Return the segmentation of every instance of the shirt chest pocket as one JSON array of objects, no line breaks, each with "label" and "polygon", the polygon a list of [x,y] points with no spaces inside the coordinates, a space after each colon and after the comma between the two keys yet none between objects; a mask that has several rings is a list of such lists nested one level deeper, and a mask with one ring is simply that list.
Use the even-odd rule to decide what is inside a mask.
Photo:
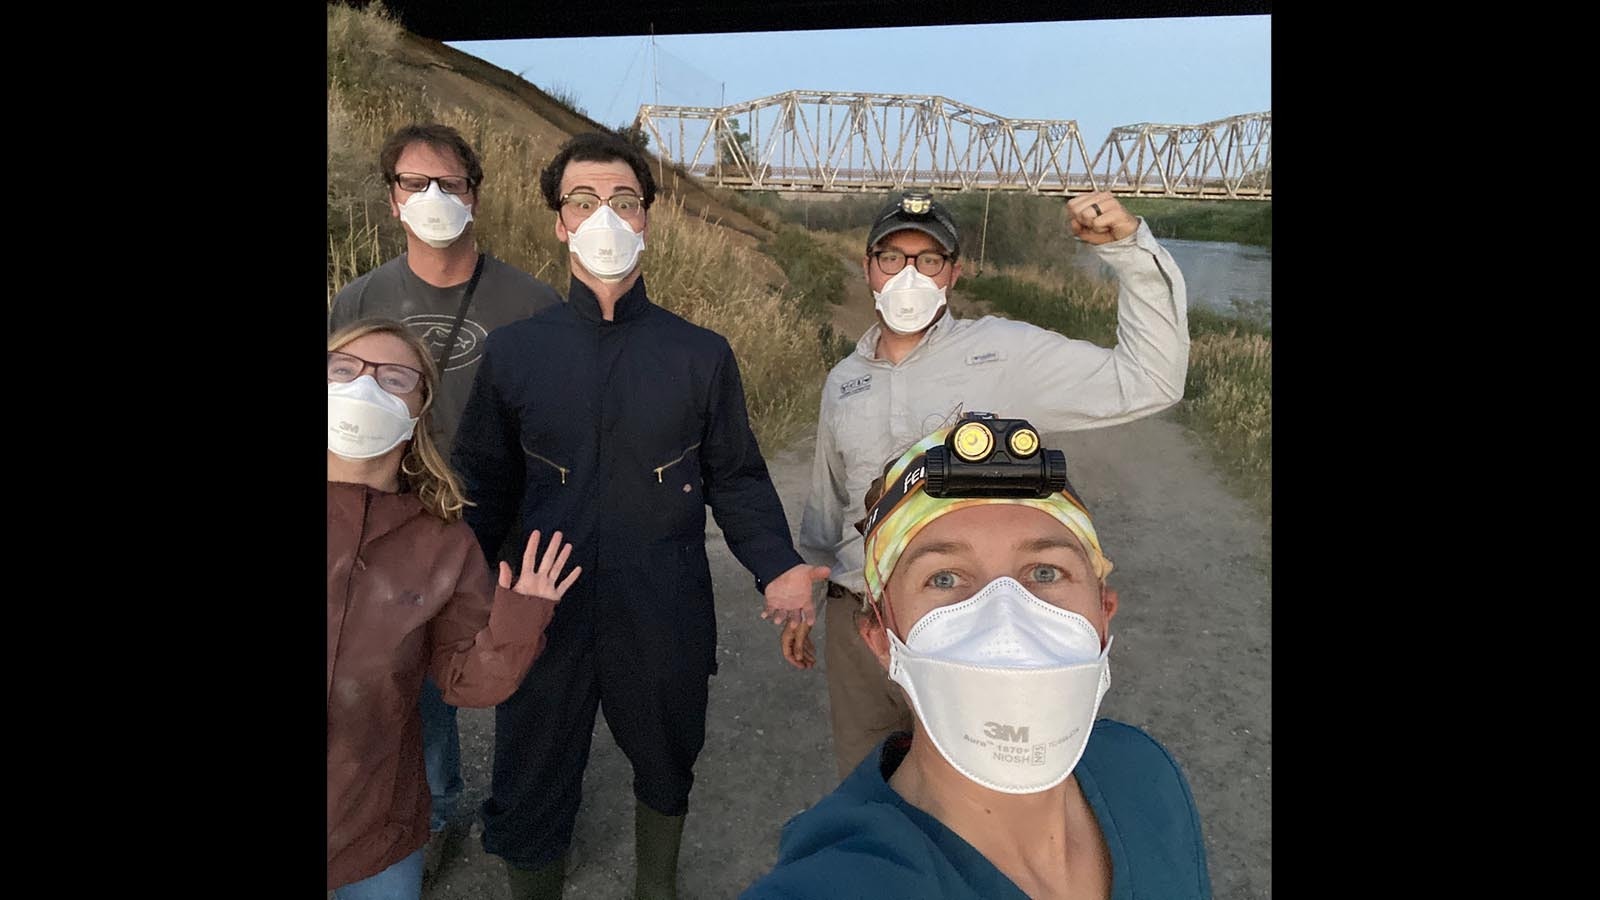
[{"label": "shirt chest pocket", "polygon": [[1006,379],[1008,366],[1003,356],[997,357],[986,354],[978,357],[969,356],[964,364],[950,367],[932,379],[936,384],[953,389],[970,389],[980,385],[987,386],[1002,382]]},{"label": "shirt chest pocket", "polygon": [[1019,415],[1017,404],[1025,402],[1035,394],[1032,381],[1024,370],[1010,375],[1005,361],[990,361],[981,363],[961,365],[932,379],[933,389],[916,398],[912,425],[922,428],[919,434],[925,434],[940,427],[953,424],[961,413],[988,412],[1000,415]]}]

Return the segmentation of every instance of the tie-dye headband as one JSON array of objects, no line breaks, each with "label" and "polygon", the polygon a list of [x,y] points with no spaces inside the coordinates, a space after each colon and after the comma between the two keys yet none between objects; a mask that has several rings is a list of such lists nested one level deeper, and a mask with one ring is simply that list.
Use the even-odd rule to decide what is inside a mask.
[{"label": "tie-dye headband", "polygon": [[1027,506],[1046,512],[1073,532],[1085,549],[1097,578],[1103,582],[1113,568],[1111,561],[1104,556],[1087,510],[1069,486],[1044,498],[996,497],[937,498],[928,495],[922,490],[926,480],[925,455],[928,449],[943,444],[955,425],[937,430],[920,440],[899,457],[885,473],[884,491],[861,525],[865,540],[865,579],[869,597],[878,598],[900,555],[919,532],[937,518],[960,509],[982,504],[1010,504]]}]

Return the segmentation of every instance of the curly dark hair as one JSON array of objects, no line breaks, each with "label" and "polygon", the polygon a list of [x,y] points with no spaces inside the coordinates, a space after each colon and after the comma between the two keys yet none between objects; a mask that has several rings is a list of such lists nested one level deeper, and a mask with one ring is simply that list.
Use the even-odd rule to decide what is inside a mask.
[{"label": "curly dark hair", "polygon": [[386,184],[394,184],[395,168],[399,158],[406,148],[414,143],[423,142],[438,151],[455,155],[466,169],[466,175],[474,191],[483,182],[484,174],[480,158],[472,147],[458,131],[452,127],[436,123],[417,123],[404,126],[392,134],[385,142],[380,152],[379,165]]},{"label": "curly dark hair", "polygon": [[589,132],[576,135],[565,143],[542,172],[540,178],[541,191],[550,210],[559,210],[561,180],[567,166],[571,161],[600,162],[604,163],[619,160],[626,162],[634,172],[641,186],[643,207],[648,209],[655,199],[656,185],[647,160],[637,147],[615,133],[607,132]]}]

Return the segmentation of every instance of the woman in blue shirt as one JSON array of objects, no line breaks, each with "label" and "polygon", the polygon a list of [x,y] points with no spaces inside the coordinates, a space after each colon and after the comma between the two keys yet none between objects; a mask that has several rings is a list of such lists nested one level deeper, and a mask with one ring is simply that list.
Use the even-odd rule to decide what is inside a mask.
[{"label": "woman in blue shirt", "polygon": [[[1105,580],[1111,570],[1086,511],[1064,476],[1064,458],[1042,448],[1025,422],[973,415],[928,436],[892,463],[864,522],[868,608],[859,620],[861,635],[916,713],[913,732],[890,737],[830,795],[785,826],[776,868],[745,891],[744,898],[876,898],[1209,898],[1211,893],[1199,821],[1185,777],[1167,751],[1142,730],[1095,716],[1109,682],[1110,625],[1119,601]],[[952,491],[961,459],[983,478]],[[1037,484],[1036,496],[1016,496],[1018,479]],[[1057,481],[1049,482],[1051,455],[1060,460]],[[930,495],[928,470],[937,470]]]}]

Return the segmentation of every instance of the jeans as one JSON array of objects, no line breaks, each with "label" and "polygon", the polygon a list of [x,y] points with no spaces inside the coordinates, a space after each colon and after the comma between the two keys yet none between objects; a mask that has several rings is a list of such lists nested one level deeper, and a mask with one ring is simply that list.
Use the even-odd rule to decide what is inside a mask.
[{"label": "jeans", "polygon": [[420,702],[424,760],[427,780],[432,798],[430,831],[437,833],[453,818],[464,788],[460,764],[460,746],[456,707],[446,704],[430,674],[423,681]]},{"label": "jeans", "polygon": [[334,893],[335,900],[419,900],[422,888],[424,856],[423,850],[419,849],[380,873],[336,889]]}]

